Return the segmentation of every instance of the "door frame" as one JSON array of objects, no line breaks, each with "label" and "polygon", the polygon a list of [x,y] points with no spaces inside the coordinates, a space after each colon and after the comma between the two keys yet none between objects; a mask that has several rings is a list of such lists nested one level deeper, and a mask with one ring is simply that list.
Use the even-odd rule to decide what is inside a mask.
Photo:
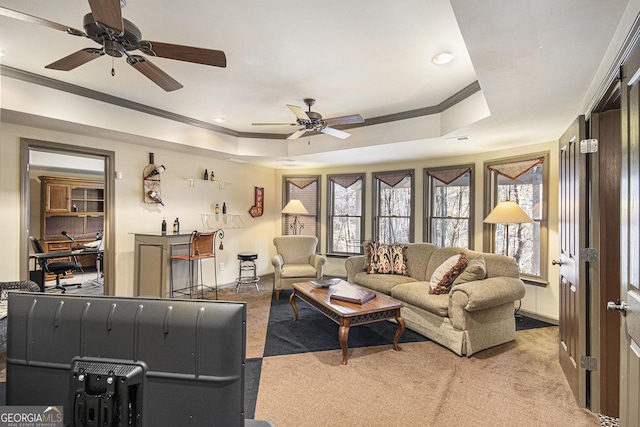
[{"label": "door frame", "polygon": [[30,194],[29,169],[29,153],[31,149],[69,154],[98,156],[104,158],[104,201],[105,205],[104,220],[104,264],[103,268],[104,278],[104,295],[115,295],[115,217],[114,213],[115,203],[115,152],[96,148],[79,146],[31,139],[27,138],[20,138],[20,204],[21,208],[20,221],[20,276],[22,280],[28,279],[29,275]]}]

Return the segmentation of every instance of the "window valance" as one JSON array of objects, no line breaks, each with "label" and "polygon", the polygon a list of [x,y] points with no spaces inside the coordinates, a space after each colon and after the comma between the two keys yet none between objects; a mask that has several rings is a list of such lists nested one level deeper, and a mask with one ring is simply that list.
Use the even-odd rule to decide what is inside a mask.
[{"label": "window valance", "polygon": [[344,188],[347,188],[351,186],[357,182],[362,179],[362,175],[341,175],[339,176],[333,176],[329,177],[329,180],[339,185]]},{"label": "window valance", "polygon": [[445,169],[439,170],[435,170],[427,171],[428,175],[447,185],[451,183],[466,173],[471,171],[471,167],[467,167],[465,168]]},{"label": "window valance", "polygon": [[412,175],[412,171],[402,171],[398,172],[387,172],[379,173],[375,174],[375,178],[378,179],[391,187],[395,187],[397,185],[405,178]]},{"label": "window valance", "polygon": [[513,180],[517,179],[519,177],[534,167],[538,165],[543,163],[543,158],[529,160],[488,166],[488,169]]},{"label": "window valance", "polygon": [[318,181],[318,177],[287,177],[285,180],[300,189],[303,189],[309,185],[313,183]]}]

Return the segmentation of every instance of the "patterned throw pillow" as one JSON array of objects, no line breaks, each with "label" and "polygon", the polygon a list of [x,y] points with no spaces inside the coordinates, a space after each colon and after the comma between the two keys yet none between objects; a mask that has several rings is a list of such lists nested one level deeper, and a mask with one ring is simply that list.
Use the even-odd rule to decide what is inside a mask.
[{"label": "patterned throw pillow", "polygon": [[407,266],[407,261],[405,251],[408,247],[405,245],[398,244],[388,245],[388,250],[390,259],[392,264],[392,273],[398,275],[408,275]]},{"label": "patterned throw pillow", "polygon": [[368,242],[365,244],[366,258],[366,270],[368,274],[390,274],[407,275],[406,258],[404,251],[406,246],[397,244],[393,245],[388,245],[378,242]]},{"label": "patterned throw pillow", "polygon": [[448,293],[453,283],[458,276],[463,272],[467,265],[468,265],[469,261],[465,254],[461,253],[455,265],[448,271],[444,275],[434,288],[429,290],[429,294],[444,294]]},{"label": "patterned throw pillow", "polygon": [[378,242],[369,242],[367,245],[367,257],[369,261],[367,265],[367,274],[387,274],[392,273],[393,267],[391,263],[387,246],[385,244]]}]

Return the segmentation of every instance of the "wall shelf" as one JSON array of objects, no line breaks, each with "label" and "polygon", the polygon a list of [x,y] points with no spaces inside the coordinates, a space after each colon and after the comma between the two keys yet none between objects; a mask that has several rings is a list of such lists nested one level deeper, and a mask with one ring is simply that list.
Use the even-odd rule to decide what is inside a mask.
[{"label": "wall shelf", "polygon": [[206,180],[202,179],[186,178],[187,182],[188,180],[191,188],[195,188],[196,183],[201,183],[204,185],[216,185],[217,183],[218,188],[224,190],[229,184],[230,186],[231,182],[217,179],[214,181]]},{"label": "wall shelf", "polygon": [[243,214],[230,213],[224,214],[206,213],[202,213],[201,216],[203,227],[206,229],[216,229],[221,228],[225,229],[234,228],[245,228],[246,226],[242,218]]}]

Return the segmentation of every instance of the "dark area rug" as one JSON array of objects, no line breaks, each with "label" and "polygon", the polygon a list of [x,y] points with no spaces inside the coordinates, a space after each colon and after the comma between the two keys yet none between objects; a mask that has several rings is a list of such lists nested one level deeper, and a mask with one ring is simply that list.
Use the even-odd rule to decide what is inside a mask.
[{"label": "dark area rug", "polygon": [[262,358],[255,358],[251,359],[247,359],[245,367],[245,419],[253,419],[255,414],[256,404],[259,387],[262,363]]},{"label": "dark area rug", "polygon": [[516,331],[526,330],[531,329],[549,327],[558,326],[556,325],[539,320],[531,318],[525,316],[517,315],[516,318]]},{"label": "dark area rug", "polygon": [[[294,313],[289,300],[290,293],[281,292],[281,300],[272,299],[264,353],[264,357],[291,354],[341,349],[338,337],[338,325],[321,313],[304,302],[296,301],[299,314],[297,321],[293,321]],[[364,325],[350,327],[348,348],[356,348],[392,344],[397,325],[388,320]],[[399,341],[401,343],[425,341],[430,340],[406,328]]]}]

